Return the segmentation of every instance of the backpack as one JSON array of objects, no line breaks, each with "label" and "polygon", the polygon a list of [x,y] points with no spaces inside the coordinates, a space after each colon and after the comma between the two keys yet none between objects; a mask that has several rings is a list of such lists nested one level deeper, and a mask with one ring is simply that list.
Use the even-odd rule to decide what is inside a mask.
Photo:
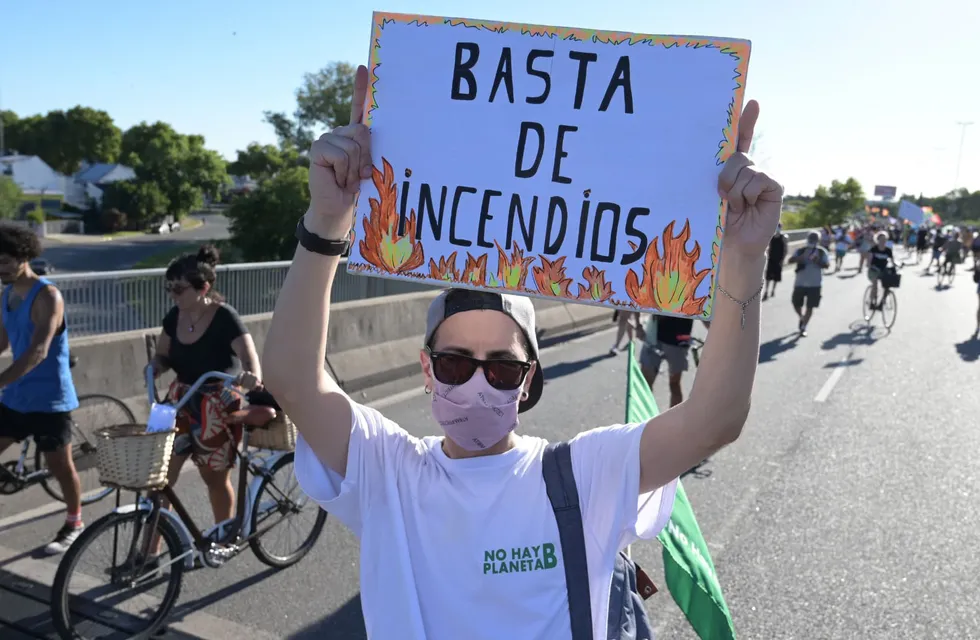
[{"label": "backpack", "polygon": [[[543,475],[547,491],[557,522],[564,566],[572,634],[572,640],[593,640],[591,602],[583,523],[573,471],[570,446],[567,442],[547,444],[543,456]],[[650,579],[625,551],[620,551],[617,555],[611,584],[606,637],[600,640],[652,640],[653,628],[643,603],[658,590]]]}]

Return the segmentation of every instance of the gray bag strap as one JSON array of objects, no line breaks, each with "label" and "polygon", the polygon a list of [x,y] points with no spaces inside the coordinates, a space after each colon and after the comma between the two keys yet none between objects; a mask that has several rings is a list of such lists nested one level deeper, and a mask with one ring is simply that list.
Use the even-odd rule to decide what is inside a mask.
[{"label": "gray bag strap", "polygon": [[543,475],[549,499],[553,508],[559,532],[568,598],[572,640],[593,640],[590,591],[583,522],[573,470],[569,442],[550,443],[545,448],[542,461]]}]

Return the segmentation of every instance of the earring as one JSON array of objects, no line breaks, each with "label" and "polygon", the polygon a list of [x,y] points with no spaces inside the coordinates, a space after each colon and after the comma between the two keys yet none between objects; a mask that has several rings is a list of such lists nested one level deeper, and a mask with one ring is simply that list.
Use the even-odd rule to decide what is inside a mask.
[{"label": "earring", "polygon": [[427,394],[431,394],[432,390],[431,389],[428,385],[425,385],[424,388],[424,393]]},{"label": "earring", "polygon": [[523,391],[521,395],[521,399],[522,401],[526,401],[529,397],[529,395],[527,391]]}]

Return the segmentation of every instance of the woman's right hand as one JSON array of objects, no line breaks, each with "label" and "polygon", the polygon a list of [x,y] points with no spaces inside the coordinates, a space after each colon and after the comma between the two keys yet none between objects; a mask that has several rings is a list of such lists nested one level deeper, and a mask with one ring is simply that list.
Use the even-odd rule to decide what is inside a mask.
[{"label": "woman's right hand", "polygon": [[309,208],[304,218],[304,224],[310,231],[327,239],[344,239],[352,224],[353,204],[362,180],[372,178],[372,163],[370,145],[370,131],[361,121],[364,112],[368,86],[368,71],[362,64],[357,70],[351,107],[350,124],[324,134],[312,144],[310,151],[309,184],[311,196]]}]

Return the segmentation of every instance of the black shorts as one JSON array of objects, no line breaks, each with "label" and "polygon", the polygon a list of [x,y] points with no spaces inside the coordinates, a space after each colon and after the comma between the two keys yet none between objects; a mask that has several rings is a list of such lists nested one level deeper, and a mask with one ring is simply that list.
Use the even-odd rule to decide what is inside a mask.
[{"label": "black shorts", "polygon": [[39,450],[43,452],[55,452],[71,442],[72,421],[70,412],[30,412],[24,413],[16,411],[0,403],[0,438],[9,438],[18,443],[28,437],[33,437]]},{"label": "black shorts", "polygon": [[810,309],[819,307],[821,296],[821,287],[796,287],[792,294],[792,304],[796,307],[806,307]]},{"label": "black shorts", "polygon": [[780,283],[783,269],[783,259],[777,259],[769,258],[766,266],[765,277],[766,281],[775,282]]}]

